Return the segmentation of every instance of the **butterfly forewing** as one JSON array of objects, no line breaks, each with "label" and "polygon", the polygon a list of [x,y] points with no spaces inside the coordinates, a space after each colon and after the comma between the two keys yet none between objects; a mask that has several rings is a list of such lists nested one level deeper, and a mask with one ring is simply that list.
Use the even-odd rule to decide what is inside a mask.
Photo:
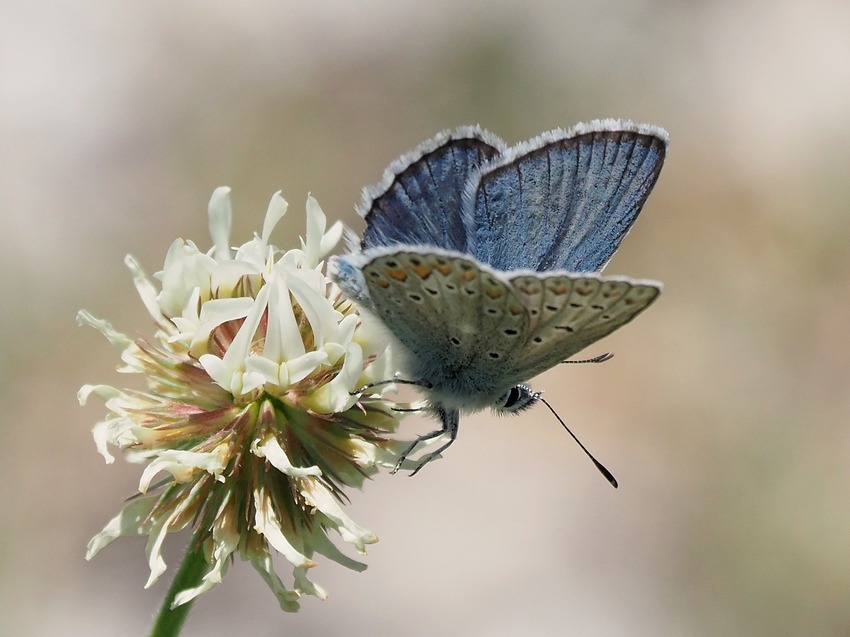
[{"label": "butterfly forewing", "polygon": [[501,271],[527,269],[542,271],[597,272],[607,263],[634,222],[657,179],[666,153],[666,133],[653,127],[602,121],[564,131],[554,131],[512,148],[473,176],[467,188],[465,206],[474,218],[476,231],[471,242],[471,251],[477,259]]},{"label": "butterfly forewing", "polygon": [[512,377],[526,380],[556,365],[629,322],[656,299],[661,290],[659,283],[635,281],[624,278],[555,274],[547,274],[516,275],[510,281],[516,296],[523,305],[530,318],[528,331],[524,335],[524,341],[507,363]]},{"label": "butterfly forewing", "polygon": [[509,386],[499,377],[502,361],[514,356],[528,330],[527,312],[507,282],[492,272],[482,269],[470,258],[459,255],[418,251],[401,251],[376,257],[362,268],[374,309],[385,323],[392,326],[393,333],[414,355],[409,372],[414,378],[438,386],[450,384],[455,391],[462,390],[484,394],[500,391]]},{"label": "butterfly forewing", "polygon": [[359,211],[366,218],[367,226],[361,247],[365,249],[400,244],[414,244],[429,245],[450,250],[465,251],[467,242],[467,227],[472,219],[465,221],[462,215],[461,197],[466,183],[472,173],[489,160],[497,156],[504,147],[502,140],[477,128],[464,128],[452,133],[442,133],[393,163],[387,170],[380,185],[366,190]]}]

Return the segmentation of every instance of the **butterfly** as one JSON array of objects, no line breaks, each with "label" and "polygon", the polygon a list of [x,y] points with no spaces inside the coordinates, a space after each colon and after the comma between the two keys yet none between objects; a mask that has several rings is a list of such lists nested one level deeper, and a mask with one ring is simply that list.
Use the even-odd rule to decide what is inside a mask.
[{"label": "butterfly", "polygon": [[413,474],[444,451],[457,437],[460,414],[489,408],[502,413],[518,413],[541,399],[526,383],[529,379],[562,362],[632,320],[658,297],[663,286],[658,282],[599,274],[632,226],[658,178],[666,153],[668,134],[661,128],[608,118],[548,132],[512,147],[477,126],[442,132],[390,164],[378,185],[366,188],[357,210],[368,224],[361,242],[350,241],[351,253],[331,258],[331,278],[362,309],[378,317],[399,344],[405,381],[420,386],[430,411],[442,421],[441,429],[418,437],[400,457],[396,471],[420,443],[446,435],[444,444],[421,458]]}]

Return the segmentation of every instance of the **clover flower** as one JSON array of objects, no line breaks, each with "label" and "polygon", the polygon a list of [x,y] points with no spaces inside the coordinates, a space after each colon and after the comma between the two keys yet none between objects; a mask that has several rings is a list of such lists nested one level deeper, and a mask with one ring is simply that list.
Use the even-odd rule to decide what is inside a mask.
[{"label": "clover flower", "polygon": [[[121,354],[123,372],[143,375],[148,386],[144,392],[96,384],[82,387],[78,395],[81,405],[93,394],[104,400],[109,416],[93,428],[97,448],[109,464],[114,461],[109,445],[121,449],[129,462],[144,464],[137,495],[88,545],[87,559],[120,536],[149,536],[146,550],[150,571],[147,588],[167,569],[160,550],[166,535],[191,526],[193,545],[204,554],[206,570],[199,584],[178,593],[171,606],[180,606],[219,583],[236,555],[251,562],[274,592],[283,610],[296,611],[302,594],[326,598],[325,591],[306,576],[317,553],[358,572],[366,566],[344,554],[328,537],[332,530],[362,554],[376,536],[350,519],[343,510],[346,488],[358,487],[381,468],[394,467],[401,444],[388,438],[398,425],[399,413],[381,394],[387,385],[357,394],[366,384],[391,378],[395,369],[385,338],[364,319],[325,275],[323,260],[343,234],[340,222],[326,230],[326,217],[313,197],[307,199],[307,231],[300,248],[282,251],[268,243],[270,234],[288,207],[278,192],[271,198],[262,233],[238,248],[230,248],[231,204],[227,187],[215,190],[209,204],[210,233],[215,247],[204,253],[191,241],[175,240],[167,253],[157,288],[131,256],[125,258],[140,296],[157,329],[153,340],[132,339],[82,310],[77,323],[98,328]],[[293,584],[286,586],[273,567],[273,549],[293,566]]]}]

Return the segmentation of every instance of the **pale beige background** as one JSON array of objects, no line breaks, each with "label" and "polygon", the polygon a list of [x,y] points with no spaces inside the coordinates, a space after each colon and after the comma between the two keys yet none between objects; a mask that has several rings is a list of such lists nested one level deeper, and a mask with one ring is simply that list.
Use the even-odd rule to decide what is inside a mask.
[{"label": "pale beige background", "polygon": [[[281,245],[302,231],[304,198],[311,190],[329,215],[363,228],[352,212],[361,186],[377,180],[388,161],[444,127],[478,122],[514,143],[546,129],[604,116],[627,117],[668,127],[673,143],[660,184],[608,272],[664,280],[668,290],[654,308],[590,353],[617,352],[607,365],[555,369],[534,383],[622,482],[612,491],[542,406],[516,419],[469,418],[449,455],[414,478],[383,476],[353,497],[352,516],[380,535],[362,575],[322,562],[313,575],[332,593],[327,603],[307,598],[299,615],[285,615],[252,569],[238,562],[220,587],[200,601],[186,635],[574,635],[587,636],[850,635],[850,179],[850,3],[795,0],[672,2],[528,1],[511,5],[479,1],[145,2],[11,0],[0,19],[0,170],[2,299],[0,635],[143,635],[167,584],[146,592],[143,541],[120,540],[91,563],[83,562],[85,544],[133,493],[139,470],[120,461],[108,468],[96,453],[88,431],[104,409],[76,407],[75,392],[85,382],[127,382],[115,373],[116,356],[96,331],[74,327],[74,312],[83,306],[129,333],[151,333],[121,258],[130,251],[153,273],[175,236],[207,244],[205,205],[215,185],[233,186],[238,242],[259,229],[270,194],[280,187],[293,205]],[[431,423],[411,419],[408,430],[427,431]],[[184,538],[173,538],[168,554],[175,560]]]}]

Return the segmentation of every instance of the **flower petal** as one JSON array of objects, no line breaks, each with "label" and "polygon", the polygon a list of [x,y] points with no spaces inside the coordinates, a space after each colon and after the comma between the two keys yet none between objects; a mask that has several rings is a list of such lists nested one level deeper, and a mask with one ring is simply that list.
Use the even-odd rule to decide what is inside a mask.
[{"label": "flower petal", "polygon": [[[171,318],[183,315],[187,306],[192,303],[191,294],[196,291],[198,299],[206,301],[211,298],[211,276],[217,266],[216,261],[211,257],[201,252],[193,242],[176,239],[170,247],[162,270],[154,275],[161,281],[161,290],[156,298],[163,314]],[[197,305],[193,309],[197,314]]]},{"label": "flower petal", "polygon": [[179,530],[171,528],[172,522],[178,518],[180,512],[179,509],[174,509],[168,516],[154,519],[152,527],[148,533],[148,542],[146,546],[146,553],[150,570],[150,575],[144,587],[146,589],[153,585],[162,573],[166,570],[167,566],[162,556],[161,551],[162,545],[167,534],[171,531]]},{"label": "flower petal", "polygon": [[109,321],[95,318],[92,314],[85,310],[80,310],[77,314],[76,321],[78,326],[89,326],[93,327],[102,333],[118,352],[123,352],[130,348],[135,348],[136,346],[130,338],[124,334],[115,330]]},{"label": "flower petal", "polygon": [[300,593],[296,591],[291,591],[287,589],[275,571],[271,554],[266,551],[254,553],[250,558],[254,568],[258,571],[277,598],[279,602],[281,609],[288,612],[294,612],[300,609],[298,601]]},{"label": "flower petal", "polygon": [[299,276],[288,276],[287,281],[292,295],[304,312],[312,330],[316,347],[321,347],[324,343],[327,335],[335,332],[337,325],[342,319],[343,315],[332,307],[326,298],[318,293],[309,283],[305,282],[305,277]]},{"label": "flower petal", "polygon": [[261,237],[263,244],[268,245],[270,236],[277,223],[282,219],[286,212],[288,207],[287,201],[283,198],[280,189],[271,197],[264,221],[262,233]]},{"label": "flower petal", "polygon": [[256,511],[254,529],[265,537],[271,546],[280,553],[291,563],[297,567],[309,567],[316,566],[314,562],[293,547],[284,534],[273,508],[271,507],[265,494],[255,489],[254,494],[254,502]]},{"label": "flower petal", "polygon": [[304,355],[305,350],[300,330],[294,314],[292,302],[286,277],[274,272],[266,286],[270,288],[268,311],[268,324],[266,338],[263,351],[264,356],[272,360],[282,362]]},{"label": "flower petal", "polygon": [[221,582],[232,561],[231,557],[238,547],[240,539],[236,526],[228,516],[221,515],[214,523],[212,536],[206,545],[213,547],[207,561],[211,564],[210,568],[203,577],[201,583],[196,587],[183,590],[176,595],[171,606],[172,609],[188,602],[203,593],[213,588]]},{"label": "flower petal", "polygon": [[360,553],[365,553],[365,544],[377,543],[378,539],[374,533],[355,523],[344,513],[338,502],[327,488],[316,482],[312,482],[309,489],[305,489],[301,492],[309,502],[336,524],[336,528],[343,540],[354,545]]},{"label": "flower petal", "polygon": [[145,469],[142,474],[139,485],[139,492],[146,493],[154,476],[161,471],[168,471],[177,483],[188,483],[198,470],[202,470],[214,476],[220,481],[224,480],[220,473],[225,469],[228,453],[226,445],[220,445],[210,452],[198,452],[168,449],[160,451],[157,456]]},{"label": "flower petal", "polygon": [[290,461],[285,451],[281,446],[277,439],[272,435],[268,435],[263,441],[253,441],[251,449],[252,453],[261,458],[266,458],[272,465],[283,473],[292,477],[321,476],[322,472],[318,466],[300,467],[295,467]]},{"label": "flower petal", "polygon": [[324,600],[328,597],[327,592],[320,586],[309,579],[306,574],[306,569],[302,567],[297,567],[293,569],[293,574],[296,586],[296,590],[300,591],[304,594],[312,595]]},{"label": "flower petal", "polygon": [[305,397],[305,403],[318,413],[341,413],[352,407],[358,399],[350,393],[359,388],[357,382],[362,373],[363,365],[363,355],[361,347],[355,343],[351,343],[347,348],[342,368],[331,381],[320,386],[309,397]]},{"label": "flower petal", "polygon": [[214,190],[208,205],[209,229],[211,237],[215,246],[215,258],[219,261],[225,261],[231,259],[230,244],[230,234],[232,222],[232,207],[230,197],[231,188],[227,187],[219,187]]},{"label": "flower petal", "polygon": [[106,525],[103,530],[92,538],[87,546],[86,559],[90,560],[103,548],[119,537],[124,536],[138,536],[147,534],[149,525],[149,515],[158,500],[158,495],[133,498],[124,507],[119,514]]},{"label": "flower petal", "polygon": [[254,304],[254,299],[243,297],[241,298],[233,298],[213,299],[203,304],[199,313],[197,325],[191,339],[190,352],[193,356],[200,356],[207,351],[210,334],[217,328],[227,322],[244,318]]},{"label": "flower petal", "polygon": [[139,263],[132,255],[127,255],[124,260],[125,264],[131,272],[139,296],[150,315],[161,329],[168,330],[172,329],[172,327],[163,315],[161,308],[157,300],[157,291]]}]

